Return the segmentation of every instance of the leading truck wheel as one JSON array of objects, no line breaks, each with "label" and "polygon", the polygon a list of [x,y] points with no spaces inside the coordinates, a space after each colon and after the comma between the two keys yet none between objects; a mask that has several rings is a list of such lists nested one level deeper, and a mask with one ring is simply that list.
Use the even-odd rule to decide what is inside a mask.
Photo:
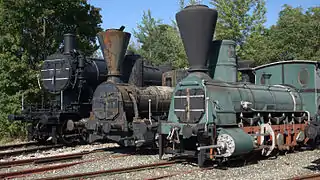
[{"label": "leading truck wheel", "polygon": [[58,128],[59,139],[63,144],[68,145],[72,145],[78,141],[79,135],[74,129],[72,129],[68,128],[69,124],[67,123],[71,121],[64,121],[63,125]]}]

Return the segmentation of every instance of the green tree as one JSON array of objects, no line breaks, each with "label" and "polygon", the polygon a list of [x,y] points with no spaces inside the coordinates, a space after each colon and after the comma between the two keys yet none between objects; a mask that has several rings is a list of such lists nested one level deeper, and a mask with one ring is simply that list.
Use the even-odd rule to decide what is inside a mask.
[{"label": "green tree", "polygon": [[218,19],[215,32],[215,39],[225,39],[234,40],[237,45],[237,53],[240,58],[246,58],[246,49],[243,48],[244,44],[246,44],[247,40],[250,36],[254,36],[262,34],[264,29],[263,25],[266,21],[265,15],[266,11],[265,2],[264,0],[211,0],[210,2],[218,12]]},{"label": "green tree", "polygon": [[264,63],[273,62],[281,60],[299,59],[314,60],[319,60],[320,56],[320,37],[320,7],[311,7],[306,10],[300,7],[294,8],[288,5],[284,5],[283,10],[279,13],[279,17],[277,23],[271,27],[266,31],[264,35],[256,39],[255,40],[255,50],[251,52],[248,56],[256,60],[261,64]]},{"label": "green tree", "polygon": [[[149,45],[150,43],[148,51],[144,51],[144,55],[147,57],[151,58],[155,64],[171,63],[175,68],[179,68],[186,67],[187,65],[186,57],[181,39],[176,29],[169,25],[159,25],[154,31],[151,35],[153,37],[157,37],[156,39],[150,38],[146,41]],[[140,49],[144,50],[143,48]]]},{"label": "green tree", "polygon": [[73,0],[69,1],[57,0],[21,0],[17,1],[13,0],[7,0],[0,3],[0,12],[1,32],[5,35],[0,37],[7,42],[7,44],[10,48],[11,44],[10,41],[6,41],[8,37],[12,36],[17,39],[17,46],[21,48],[24,52],[28,52],[31,57],[29,59],[34,64],[43,59],[46,55],[54,53],[56,51],[63,39],[63,34],[68,32],[75,33],[78,37],[78,47],[89,56],[99,47],[95,43],[96,39],[96,35],[101,29],[99,25],[101,22],[101,16],[98,9],[90,5],[84,0]]},{"label": "green tree", "polygon": [[201,4],[202,2],[202,0],[189,0],[187,4],[185,4],[185,0],[179,0],[179,7],[181,11],[185,6],[192,5]]},{"label": "green tree", "polygon": [[[86,55],[91,55],[98,47],[96,44],[96,35],[100,30],[101,16],[98,9],[90,5],[84,0],[72,0],[68,1],[56,0],[0,0],[0,42],[1,46],[0,51],[0,128],[0,137],[9,136],[18,136],[24,133],[23,128],[20,123],[12,123],[7,120],[8,114],[16,113],[21,109],[20,102],[22,93],[27,100],[33,101],[37,97],[39,89],[37,82],[38,67],[47,55],[56,52],[63,39],[63,34],[71,32],[77,34],[78,46]],[[19,124],[19,126],[14,125]]]},{"label": "green tree", "polygon": [[137,29],[133,33],[137,39],[138,43],[142,43],[140,48],[134,48],[133,43],[128,49],[133,49],[140,54],[145,58],[153,62],[157,65],[167,63],[169,62],[177,68],[184,67],[186,66],[186,57],[180,37],[177,29],[170,25],[162,24],[161,20],[158,20],[152,17],[150,9],[148,12],[143,14],[142,21],[138,24]]},{"label": "green tree", "polygon": [[137,25],[137,31],[135,30],[133,30],[133,35],[137,38],[138,42],[142,44],[142,47],[144,47],[144,49],[147,49],[149,45],[147,42],[147,39],[152,38],[158,38],[156,37],[152,37],[151,35],[155,30],[157,26],[161,24],[161,20],[160,19],[156,19],[152,17],[150,9],[146,12],[144,10],[141,22]]}]

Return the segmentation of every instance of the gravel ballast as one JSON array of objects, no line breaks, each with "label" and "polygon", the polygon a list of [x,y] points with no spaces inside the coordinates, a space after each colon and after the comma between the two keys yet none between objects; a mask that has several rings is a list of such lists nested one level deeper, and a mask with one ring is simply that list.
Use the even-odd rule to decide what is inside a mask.
[{"label": "gravel ballast", "polygon": [[[130,179],[130,180],[151,178],[176,173],[177,175],[162,179],[172,179],[176,180],[185,179],[229,179],[284,179],[314,173],[320,173],[318,165],[311,162],[319,159],[320,150],[316,150],[312,151],[308,151],[292,153],[264,160],[261,160],[254,164],[237,167],[230,167],[225,170],[219,169],[201,170],[194,164],[189,163],[179,164],[158,168],[118,174],[97,176],[88,178],[89,179]],[[85,160],[95,159],[92,161],[72,166],[67,168],[38,173],[18,178],[16,179],[34,179],[64,175],[75,173],[80,173],[121,168],[159,162],[158,155],[154,154],[137,155],[114,157],[123,154],[120,150],[100,152],[85,155],[83,159],[68,161],[67,163]],[[1,169],[2,172],[9,172],[36,167],[47,166],[48,164],[44,165],[28,165]],[[94,148],[89,145],[82,147],[80,146],[72,149],[68,152],[76,152],[86,149],[86,150]],[[111,147],[115,144],[108,144],[103,147]],[[65,149],[63,153],[68,151]],[[168,155],[164,157],[169,157]]]}]

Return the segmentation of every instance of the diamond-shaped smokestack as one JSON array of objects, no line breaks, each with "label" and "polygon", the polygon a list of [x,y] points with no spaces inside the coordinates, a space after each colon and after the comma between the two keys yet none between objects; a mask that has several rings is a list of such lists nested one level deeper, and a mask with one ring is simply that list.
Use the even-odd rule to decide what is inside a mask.
[{"label": "diamond-shaped smokestack", "polygon": [[131,34],[127,32],[123,32],[124,28],[124,26],[123,26],[119,29],[107,29],[106,31],[98,33],[98,38],[103,55],[105,60],[107,64],[108,76],[108,81],[121,82],[120,79],[121,74],[120,69],[120,68],[123,63],[124,57],[130,40]]},{"label": "diamond-shaped smokestack", "polygon": [[216,10],[212,9],[205,5],[192,5],[186,7],[182,10],[176,14],[176,18],[177,24],[179,28],[180,33],[188,59],[190,67],[189,71],[200,71],[204,72],[208,71],[207,63],[210,46],[212,41],[217,19],[218,14]]}]

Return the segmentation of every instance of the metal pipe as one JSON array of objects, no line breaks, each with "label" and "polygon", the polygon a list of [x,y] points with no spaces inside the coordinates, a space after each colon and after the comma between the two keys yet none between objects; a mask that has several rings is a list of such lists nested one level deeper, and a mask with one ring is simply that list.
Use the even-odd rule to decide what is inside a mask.
[{"label": "metal pipe", "polygon": [[60,96],[61,100],[60,98],[60,102],[61,110],[63,110],[63,91],[61,91]]},{"label": "metal pipe", "polygon": [[40,78],[40,74],[37,75],[37,80],[40,91],[42,88],[41,87]]},{"label": "metal pipe", "polygon": [[145,143],[147,141],[143,140],[138,140],[134,142],[136,143],[135,144],[141,143]]},{"label": "metal pipe", "polygon": [[151,115],[152,117],[151,108],[151,99],[148,100],[149,104],[149,119],[151,126],[152,124]]},{"label": "metal pipe", "polygon": [[209,146],[202,146],[197,148],[198,151],[206,149],[213,149],[214,148],[215,149],[223,147],[220,145],[211,145]]},{"label": "metal pipe", "polygon": [[24,110],[24,94],[22,94],[22,98],[21,105],[21,107],[22,105],[21,110]]},{"label": "metal pipe", "polygon": [[205,131],[206,133],[208,129],[209,117],[208,113],[209,107],[208,108],[209,103],[209,97],[206,97],[206,111],[205,109],[206,113],[205,111],[206,115],[206,122],[205,127]]}]

